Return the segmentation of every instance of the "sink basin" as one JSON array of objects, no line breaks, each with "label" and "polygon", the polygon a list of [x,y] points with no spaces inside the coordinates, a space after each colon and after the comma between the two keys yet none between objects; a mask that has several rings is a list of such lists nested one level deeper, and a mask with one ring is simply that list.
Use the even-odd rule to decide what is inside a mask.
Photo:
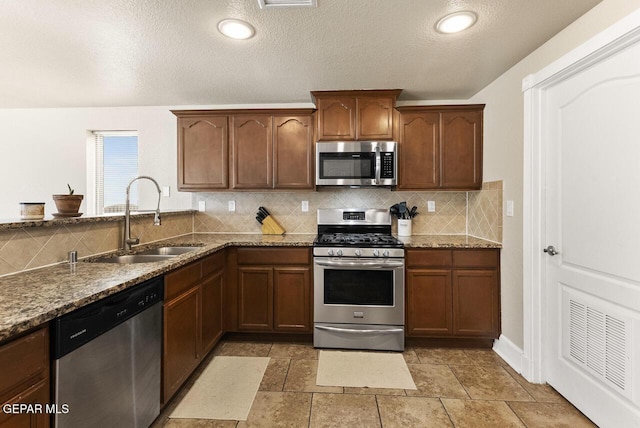
[{"label": "sink basin", "polygon": [[146,255],[175,256],[187,253],[201,248],[196,246],[164,246],[166,247],[155,248],[146,250],[136,253],[136,255]]},{"label": "sink basin", "polygon": [[116,263],[120,264],[143,263],[157,262],[171,259],[176,255],[140,254],[131,254],[129,255],[124,255],[108,257],[97,259],[93,262],[100,263]]}]

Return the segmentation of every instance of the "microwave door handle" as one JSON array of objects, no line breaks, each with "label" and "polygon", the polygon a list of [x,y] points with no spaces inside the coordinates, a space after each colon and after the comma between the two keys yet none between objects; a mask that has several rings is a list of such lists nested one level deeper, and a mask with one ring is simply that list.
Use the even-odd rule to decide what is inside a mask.
[{"label": "microwave door handle", "polygon": [[380,147],[377,143],[375,149],[375,184],[378,185],[380,184],[381,172],[381,158]]}]

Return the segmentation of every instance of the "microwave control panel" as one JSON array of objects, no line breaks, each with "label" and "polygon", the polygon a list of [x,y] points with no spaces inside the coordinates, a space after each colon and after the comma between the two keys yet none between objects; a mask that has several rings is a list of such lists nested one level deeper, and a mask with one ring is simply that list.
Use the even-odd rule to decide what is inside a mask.
[{"label": "microwave control panel", "polygon": [[394,156],[394,152],[381,152],[381,171],[380,178],[395,178],[394,164],[395,166]]}]

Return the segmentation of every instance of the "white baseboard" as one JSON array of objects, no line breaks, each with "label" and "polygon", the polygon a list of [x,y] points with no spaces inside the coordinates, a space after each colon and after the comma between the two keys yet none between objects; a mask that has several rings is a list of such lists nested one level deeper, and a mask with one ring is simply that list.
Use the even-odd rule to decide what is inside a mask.
[{"label": "white baseboard", "polygon": [[517,372],[521,374],[523,369],[522,362],[524,356],[524,352],[506,337],[502,334],[500,338],[494,341],[493,350],[513,368]]}]

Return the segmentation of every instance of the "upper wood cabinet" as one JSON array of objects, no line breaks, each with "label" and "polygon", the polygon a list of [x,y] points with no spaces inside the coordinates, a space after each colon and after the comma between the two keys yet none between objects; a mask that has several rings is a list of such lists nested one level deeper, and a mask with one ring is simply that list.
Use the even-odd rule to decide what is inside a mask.
[{"label": "upper wood cabinet", "polygon": [[273,187],[273,148],[272,115],[236,115],[231,118],[232,138],[232,185],[232,189],[261,189]]},{"label": "upper wood cabinet", "polygon": [[200,116],[184,117],[178,117],[178,190],[192,191],[228,188],[228,124],[226,116],[217,116],[204,114]]},{"label": "upper wood cabinet", "polygon": [[401,90],[363,90],[359,91],[311,91],[317,107],[317,140],[322,141],[384,140],[394,140],[394,108],[396,100]]},{"label": "upper wood cabinet", "polygon": [[315,184],[314,167],[313,122],[313,115],[294,116],[278,115],[273,117],[274,165],[274,188],[295,189],[313,189]]},{"label": "upper wood cabinet", "polygon": [[195,191],[290,189],[314,189],[314,150],[313,109],[278,109],[271,110],[172,111],[178,118],[178,190]]},{"label": "upper wood cabinet", "polygon": [[459,106],[434,106],[400,107],[398,118],[399,166],[400,177],[398,188],[402,190],[476,190],[482,187],[482,153],[483,113],[484,105],[461,105]]}]

